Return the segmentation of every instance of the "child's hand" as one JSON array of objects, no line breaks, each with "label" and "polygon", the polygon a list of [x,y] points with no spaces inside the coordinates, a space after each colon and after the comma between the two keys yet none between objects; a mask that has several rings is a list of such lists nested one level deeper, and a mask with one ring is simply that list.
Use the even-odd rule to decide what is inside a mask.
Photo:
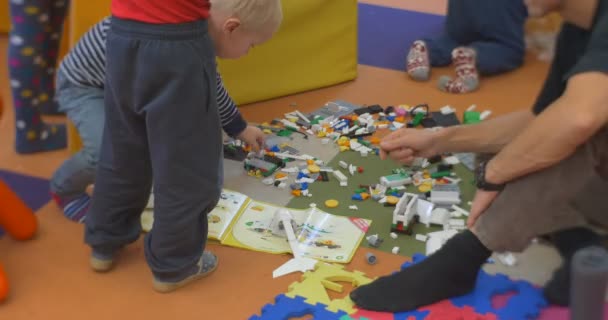
[{"label": "child's hand", "polygon": [[238,139],[243,141],[251,147],[253,151],[258,152],[262,147],[264,145],[265,137],[264,133],[258,128],[254,126],[247,126],[246,129],[241,132],[237,137]]}]

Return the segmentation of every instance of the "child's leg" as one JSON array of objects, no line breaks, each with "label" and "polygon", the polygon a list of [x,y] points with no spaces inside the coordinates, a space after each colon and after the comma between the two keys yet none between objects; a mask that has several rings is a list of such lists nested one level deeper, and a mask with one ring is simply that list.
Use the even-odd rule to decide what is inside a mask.
[{"label": "child's leg", "polygon": [[42,122],[39,109],[40,101],[46,99],[39,91],[41,82],[40,69],[39,65],[42,60],[40,56],[43,52],[44,24],[40,22],[40,16],[45,14],[46,1],[26,0],[17,2],[9,1],[12,27],[9,39],[9,70],[16,121],[16,150],[20,153],[30,153],[62,149],[66,147],[67,141],[65,125],[49,125]]},{"label": "child's leg", "polygon": [[85,192],[87,187],[94,182],[96,166],[98,161],[105,116],[104,105],[104,91],[100,88],[77,86],[68,81],[60,70],[57,77],[57,99],[61,107],[61,111],[65,111],[78,130],[81,139],[83,143],[83,148],[63,163],[59,169],[55,172],[50,182],[53,195],[58,205],[63,209],[65,216],[74,221],[83,222],[89,209],[90,199],[89,195]]},{"label": "child's leg", "polygon": [[68,12],[69,4],[69,0],[51,0],[48,5],[48,17],[41,20],[46,20],[44,48],[42,54],[44,63],[40,65],[41,69],[40,104],[40,109],[43,114],[58,114],[62,113],[58,109],[58,104],[53,100],[55,89],[54,81],[63,27],[64,22]]}]

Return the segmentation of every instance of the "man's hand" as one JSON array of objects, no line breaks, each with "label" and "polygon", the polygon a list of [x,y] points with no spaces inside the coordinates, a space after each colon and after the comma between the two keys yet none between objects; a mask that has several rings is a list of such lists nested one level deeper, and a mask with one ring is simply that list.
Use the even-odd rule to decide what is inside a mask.
[{"label": "man's hand", "polygon": [[380,144],[380,156],[383,160],[389,157],[395,161],[410,165],[416,157],[430,158],[438,153],[435,149],[436,132],[429,130],[422,130],[406,128],[402,128],[392,133],[385,137]]},{"label": "man's hand", "polygon": [[265,139],[264,133],[258,128],[254,126],[247,126],[246,129],[241,132],[237,137],[238,139],[243,141],[251,147],[253,151],[258,152],[263,147]]},{"label": "man's hand", "polygon": [[485,211],[491,204],[498,195],[500,193],[496,191],[487,191],[479,189],[476,192],[471,209],[467,222],[467,226],[471,229],[481,214],[483,214]]}]

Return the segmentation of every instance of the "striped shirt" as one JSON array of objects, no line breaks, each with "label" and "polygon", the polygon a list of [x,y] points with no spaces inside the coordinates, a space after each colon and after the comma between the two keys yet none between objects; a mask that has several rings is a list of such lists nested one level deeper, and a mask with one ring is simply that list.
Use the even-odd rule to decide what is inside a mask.
[{"label": "striped shirt", "polygon": [[[103,89],[105,80],[106,48],[105,43],[108,30],[110,26],[111,18],[107,17],[92,27],[78,42],[62,61],[59,68],[70,82],[81,86],[101,88]],[[217,100],[220,117],[223,129],[228,134],[233,137],[239,134],[246,128],[247,124],[241,115],[233,100],[229,95],[223,84],[222,79],[218,71],[217,76]]]}]

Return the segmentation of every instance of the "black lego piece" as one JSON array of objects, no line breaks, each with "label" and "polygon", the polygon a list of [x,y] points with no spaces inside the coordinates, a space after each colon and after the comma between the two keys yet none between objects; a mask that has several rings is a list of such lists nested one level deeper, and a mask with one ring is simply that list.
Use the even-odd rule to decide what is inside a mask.
[{"label": "black lego piece", "polygon": [[376,114],[382,112],[383,112],[383,108],[379,105],[377,104],[368,107],[370,115],[371,114]]},{"label": "black lego piece", "polygon": [[355,109],[354,112],[355,114],[360,115],[367,113],[370,113],[370,109],[367,107],[363,107],[361,108]]},{"label": "black lego piece", "polygon": [[439,164],[437,170],[438,171],[451,171],[453,169],[453,165],[449,164]]},{"label": "black lego piece", "polygon": [[458,118],[455,113],[443,114],[440,112],[432,112],[431,115],[432,119],[435,121],[437,126],[446,127],[459,125],[461,124]]},{"label": "black lego piece", "polygon": [[423,118],[420,123],[424,128],[433,128],[437,126],[437,122],[432,118],[430,118],[426,117],[428,118]]},{"label": "black lego piece", "polygon": [[437,155],[433,156],[429,158],[428,159],[429,163],[434,164],[440,162],[442,160],[442,156],[440,155]]},{"label": "black lego piece", "polygon": [[389,114],[395,111],[395,108],[393,106],[389,106],[385,109],[385,113],[388,114]]},{"label": "black lego piece", "polygon": [[247,158],[247,153],[243,148],[232,145],[228,145],[224,144],[223,146],[223,150],[224,158],[227,159],[237,161],[243,161]]}]

